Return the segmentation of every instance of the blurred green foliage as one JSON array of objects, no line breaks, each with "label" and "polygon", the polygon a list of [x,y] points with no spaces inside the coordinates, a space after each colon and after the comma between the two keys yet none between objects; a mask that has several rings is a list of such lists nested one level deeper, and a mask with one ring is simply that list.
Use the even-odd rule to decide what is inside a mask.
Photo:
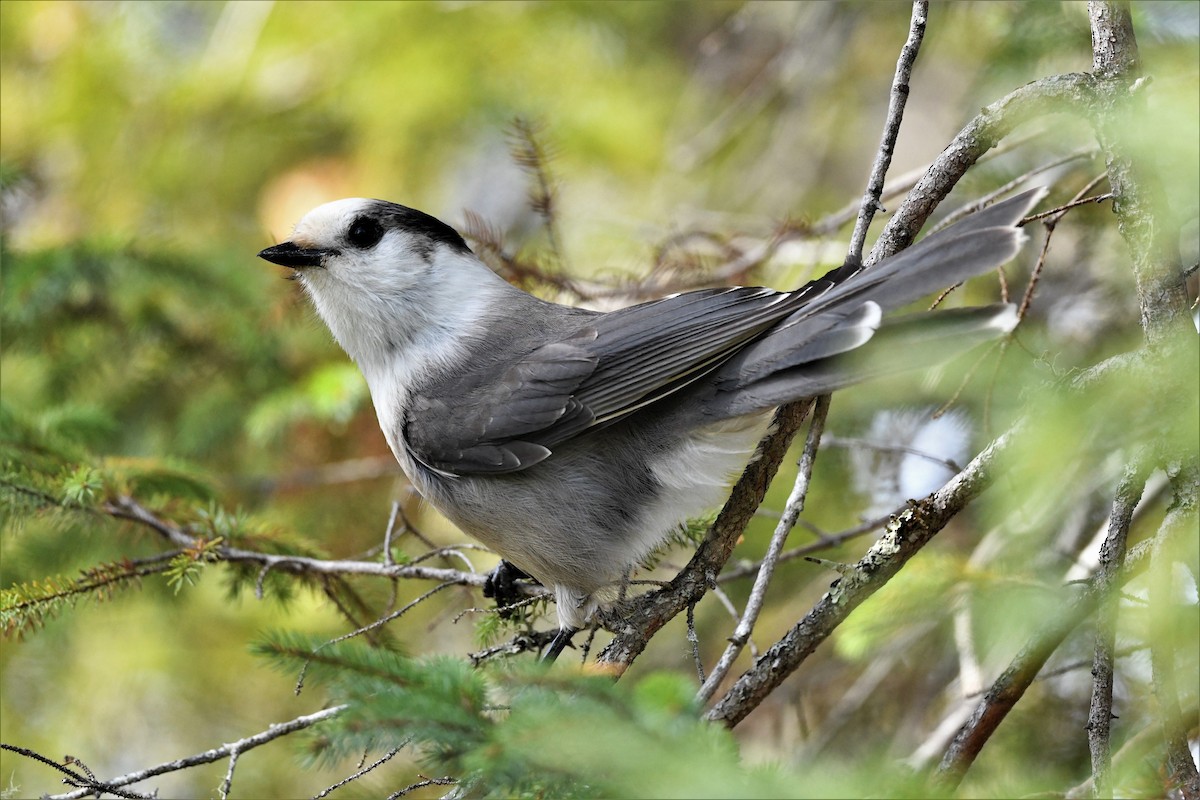
[{"label": "blurred green foliage", "polygon": [[[315,683],[330,684],[330,698],[349,707],[326,728],[307,738],[314,757],[351,756],[365,748],[378,750],[401,739],[411,740],[423,755],[430,775],[453,774],[473,795],[484,797],[640,797],[667,787],[671,796],[705,798],[766,797],[823,797],[833,793],[861,792],[884,777],[804,776],[776,764],[743,769],[736,744],[728,730],[699,721],[693,682],[672,673],[649,673],[627,689],[601,675],[586,677],[549,673],[533,663],[474,669],[458,658],[415,659],[345,643],[327,647],[309,638],[274,634],[256,648],[287,674],[304,668]],[[894,790],[902,790],[906,778],[897,769],[887,776]]]},{"label": "blurred green foliage", "polygon": [[[461,225],[469,208],[493,223],[514,253],[545,260],[548,235],[526,202],[527,179],[506,154],[514,117],[539,122],[557,189],[562,268],[587,281],[644,275],[671,236],[702,230],[716,241],[689,269],[717,265],[729,248],[755,243],[785,220],[813,221],[859,197],[874,151],[909,10],[903,3],[511,3],[0,2],[0,344],[0,581],[9,615],[0,660],[0,738],[51,755],[72,752],[103,778],[200,751],[310,711],[326,699],[373,698],[358,711],[399,720],[448,764],[503,792],[718,796],[904,794],[898,760],[912,753],[945,713],[946,687],[956,674],[955,603],[969,603],[979,656],[994,673],[1054,606],[1069,556],[1102,523],[1121,448],[1150,437],[1196,442],[1195,364],[1182,363],[1170,392],[1114,383],[1066,401],[1054,390],[1064,376],[1138,344],[1137,311],[1123,245],[1106,206],[1081,208],[1062,223],[1018,347],[984,361],[958,402],[977,418],[979,444],[1033,406],[1036,432],[993,491],[839,630],[831,643],[731,736],[695,723],[684,621],[671,623],[618,687],[499,665],[479,674],[447,659],[504,636],[493,616],[457,616],[482,600],[464,591],[440,592],[375,639],[423,656],[417,660],[347,644],[324,649],[349,664],[385,666],[380,689],[327,672],[297,699],[292,693],[298,654],[410,601],[430,587],[364,579],[322,582],[207,563],[203,552],[173,554],[153,533],[98,511],[113,495],[129,493],[202,536],[268,552],[350,558],[376,555],[393,500],[435,545],[463,538],[413,497],[392,465],[360,377],[288,282],[253,257],[313,205],[342,196],[379,196],[425,209]],[[1082,3],[934,4],[892,175],[930,161],[979,107],[1042,75],[1091,68]],[[1154,77],[1136,139],[1147,174],[1163,186],[1193,261],[1200,162],[1200,83],[1190,2],[1134,7],[1146,71]],[[979,760],[968,791],[997,797],[1066,786],[1086,776],[1086,668],[1041,682]],[[234,796],[308,796],[353,772],[365,741],[351,738],[303,771],[284,741],[243,757]],[[828,429],[860,436],[881,407],[943,404],[971,369],[971,362],[839,394]],[[946,209],[1094,141],[1086,127],[1055,117],[1028,143],[973,170]],[[855,525],[868,500],[842,451],[822,450],[804,521],[826,532]],[[770,642],[817,601],[835,575],[799,559],[782,565],[755,639]],[[1125,606],[1121,740],[1150,713],[1142,622]],[[790,286],[841,260],[843,242],[797,242],[739,281]],[[211,796],[225,773],[220,763],[157,780],[163,796]],[[695,620],[705,664],[715,661],[731,628],[725,610],[707,599]],[[1055,200],[1066,200],[1104,168],[1094,153],[1050,172]],[[20,795],[50,790],[43,768],[3,753],[0,777]],[[341,796],[394,792],[419,766],[406,749],[389,768]],[[757,559],[774,522],[765,512],[735,557]],[[994,280],[952,294],[949,304],[996,298]],[[1031,252],[1008,270],[1009,291],[1020,294],[1034,259]],[[419,557],[426,547],[408,534],[396,539],[396,560]],[[1135,524],[1134,538],[1149,535],[1162,516],[1161,501]],[[859,539],[825,554],[850,562],[867,546]],[[1088,652],[1086,631],[1063,649],[1063,663]],[[462,713],[462,741],[431,723]],[[781,476],[765,508],[782,508],[789,481]],[[263,652],[290,670],[282,677],[264,668]],[[741,604],[748,581],[723,587]],[[1180,624],[1180,653],[1198,633]],[[502,695],[509,715],[484,713]],[[655,578],[685,555],[666,554]]]}]

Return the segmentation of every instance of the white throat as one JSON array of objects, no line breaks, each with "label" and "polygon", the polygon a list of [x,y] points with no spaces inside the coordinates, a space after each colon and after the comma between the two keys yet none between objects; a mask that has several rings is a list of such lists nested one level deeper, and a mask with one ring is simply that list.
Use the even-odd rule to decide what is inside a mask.
[{"label": "white throat", "polygon": [[371,275],[355,274],[355,285],[348,285],[344,278],[315,270],[303,274],[304,287],[339,344],[358,365],[367,381],[380,424],[392,449],[408,473],[410,468],[397,434],[397,423],[408,401],[412,387],[431,374],[440,374],[465,355],[466,348],[490,310],[502,306],[500,296],[515,290],[471,255],[441,250],[417,268],[410,262],[404,280],[381,280]]}]

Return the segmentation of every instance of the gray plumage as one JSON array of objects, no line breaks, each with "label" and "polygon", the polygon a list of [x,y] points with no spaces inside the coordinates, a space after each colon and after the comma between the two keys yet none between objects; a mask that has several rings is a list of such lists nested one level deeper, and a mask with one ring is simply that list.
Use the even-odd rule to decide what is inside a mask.
[{"label": "gray plumage", "polygon": [[720,501],[728,480],[746,464],[776,405],[885,373],[931,363],[1010,329],[1015,320],[1011,305],[937,312],[883,321],[885,312],[1000,265],[1015,255],[1023,239],[1015,224],[1042,195],[1035,190],[990,207],[865,271],[846,265],[792,292],[745,287],[688,292],[604,314],[545,302],[503,282],[472,255],[456,232],[426,214],[382,201],[350,199],[321,206],[298,223],[293,239],[259,254],[294,270],[338,341],[363,369],[386,437],[400,464],[422,494],[461,528],[556,591],[560,626],[575,629],[671,530]]}]

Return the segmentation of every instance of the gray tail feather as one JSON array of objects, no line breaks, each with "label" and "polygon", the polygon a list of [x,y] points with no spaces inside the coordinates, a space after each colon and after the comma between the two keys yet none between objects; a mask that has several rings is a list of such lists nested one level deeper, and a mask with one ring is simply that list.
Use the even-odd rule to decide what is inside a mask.
[{"label": "gray tail feather", "polygon": [[873,338],[860,348],[778,370],[760,379],[743,382],[727,379],[719,382],[717,391],[706,398],[706,412],[714,418],[727,418],[764,410],[804,397],[827,393],[855,383],[903,371],[930,366],[958,355],[974,346],[1012,330],[1016,323],[1016,308],[1011,303],[914,314],[886,320]]},{"label": "gray tail feather", "polygon": [[723,418],[762,410],[806,396],[825,393],[869,378],[933,364],[1010,330],[1016,321],[1013,306],[1005,305],[918,314],[879,323],[880,310],[896,308],[996,267],[1015,256],[1025,238],[1016,223],[1046,194],[1040,187],[1020,194],[975,213],[873,267],[846,275],[844,266],[796,292],[805,293],[821,282],[834,284],[723,365],[715,375],[715,391],[706,399],[710,413]]},{"label": "gray tail feather", "polygon": [[1045,194],[1045,189],[1037,188],[1020,194],[975,213],[954,225],[924,239],[893,257],[856,274],[818,298],[805,309],[811,313],[819,313],[833,305],[851,300],[876,302],[885,310],[899,307],[936,291],[956,284],[1006,262],[1016,255],[1026,236],[1015,225]]},{"label": "gray tail feather", "polygon": [[1016,255],[1025,237],[1016,224],[1045,193],[1041,188],[1017,195],[973,214],[961,222],[924,240],[874,267],[843,276],[844,266],[796,291],[804,295],[823,282],[834,284],[736,355],[719,370],[718,381],[723,385],[746,385],[787,369],[850,350],[866,341],[879,324],[878,311],[899,307],[1003,264]]},{"label": "gray tail feather", "polygon": [[882,311],[877,303],[868,301],[852,305],[848,303],[817,316],[795,321],[790,317],[764,336],[743,349],[720,369],[717,379],[723,383],[731,382],[735,385],[746,385],[778,371],[848,351],[867,343],[882,323]]}]

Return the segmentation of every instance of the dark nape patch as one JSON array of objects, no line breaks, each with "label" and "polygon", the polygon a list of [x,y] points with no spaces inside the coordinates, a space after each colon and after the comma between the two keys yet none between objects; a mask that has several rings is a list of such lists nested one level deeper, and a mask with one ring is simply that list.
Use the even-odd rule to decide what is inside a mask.
[{"label": "dark nape patch", "polygon": [[460,253],[471,253],[470,249],[457,231],[452,227],[432,216],[421,211],[391,202],[375,199],[375,212],[385,227],[403,229],[424,237],[431,243],[429,247],[418,246],[418,251],[423,258],[428,259],[436,244],[443,244]]}]

